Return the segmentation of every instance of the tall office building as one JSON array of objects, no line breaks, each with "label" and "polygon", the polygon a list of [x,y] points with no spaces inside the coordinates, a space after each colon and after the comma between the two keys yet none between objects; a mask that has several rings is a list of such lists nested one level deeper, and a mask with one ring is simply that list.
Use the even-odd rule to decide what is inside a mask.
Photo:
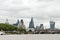
[{"label": "tall office building", "polygon": [[18,19],[16,24],[18,25],[19,24],[19,20]]},{"label": "tall office building", "polygon": [[7,18],[5,23],[8,24],[9,24],[8,20]]},{"label": "tall office building", "polygon": [[55,29],[55,22],[54,21],[50,21],[50,29],[53,30]]},{"label": "tall office building", "polygon": [[32,17],[31,20],[29,24],[29,28],[34,28],[34,22]]},{"label": "tall office building", "polygon": [[40,24],[40,29],[44,29],[44,25],[42,24]]},{"label": "tall office building", "polygon": [[25,28],[25,27],[23,19],[22,18],[18,25],[18,28]]},{"label": "tall office building", "polygon": [[14,24],[12,25],[17,26],[18,26],[19,22],[19,20],[17,20],[18,21]]},{"label": "tall office building", "polygon": [[32,17],[31,20],[29,24],[29,29],[28,27],[27,31],[32,31],[33,33],[35,29],[34,26],[34,22]]},{"label": "tall office building", "polygon": [[42,24],[39,25],[41,26],[36,26],[36,30],[38,31],[39,30],[43,30],[44,29],[44,25]]},{"label": "tall office building", "polygon": [[22,18],[21,21],[22,26],[24,23]]}]

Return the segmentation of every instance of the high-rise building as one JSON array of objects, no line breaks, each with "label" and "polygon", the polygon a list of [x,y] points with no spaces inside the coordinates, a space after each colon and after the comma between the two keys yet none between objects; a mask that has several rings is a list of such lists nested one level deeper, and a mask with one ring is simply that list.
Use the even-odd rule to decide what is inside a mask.
[{"label": "high-rise building", "polygon": [[44,25],[42,24],[40,24],[40,29],[44,29]]},{"label": "high-rise building", "polygon": [[19,20],[18,19],[16,24],[18,25],[19,24]]},{"label": "high-rise building", "polygon": [[38,30],[43,30],[44,29],[44,25],[42,24],[39,25],[41,26],[36,26],[36,29],[34,30],[40,31]]},{"label": "high-rise building", "polygon": [[34,28],[34,22],[32,17],[31,20],[29,24],[29,28]]},{"label": "high-rise building", "polygon": [[25,27],[23,19],[22,18],[18,25],[18,28],[25,28]]},{"label": "high-rise building", "polygon": [[34,32],[35,31],[34,24],[33,18],[31,18],[31,20],[29,24],[29,29],[28,27],[27,31],[31,31]]},{"label": "high-rise building", "polygon": [[8,20],[7,18],[5,23],[8,24],[9,24]]},{"label": "high-rise building", "polygon": [[36,26],[35,30],[40,30],[40,27],[38,26]]},{"label": "high-rise building", "polygon": [[22,18],[21,21],[22,26],[24,23]]},{"label": "high-rise building", "polygon": [[18,21],[14,24],[12,25],[18,26],[19,22],[19,20],[16,20]]},{"label": "high-rise building", "polygon": [[50,29],[53,30],[55,29],[55,22],[54,21],[50,21]]}]

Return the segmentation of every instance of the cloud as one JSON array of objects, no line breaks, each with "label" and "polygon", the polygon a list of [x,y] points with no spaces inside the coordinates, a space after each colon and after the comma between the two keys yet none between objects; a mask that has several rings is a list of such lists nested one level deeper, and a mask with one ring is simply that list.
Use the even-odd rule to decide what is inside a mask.
[{"label": "cloud", "polygon": [[[0,10],[1,12],[0,13],[3,17],[4,15],[7,16],[13,16],[20,17],[22,14],[22,17],[24,13],[24,16],[30,16],[37,17],[35,16],[44,17],[42,16],[47,17],[53,17],[51,16],[55,17],[56,16],[57,17],[58,16],[59,18],[59,12],[60,14],[59,9],[60,11],[59,7],[60,9],[60,5],[59,1],[56,1],[52,0],[54,1],[50,0],[47,2],[47,0],[43,1],[45,0],[6,0],[4,1],[5,0],[1,1],[0,6]],[[57,16],[56,15],[57,12]],[[44,15],[43,16],[43,14],[44,14]]]},{"label": "cloud", "polygon": [[[37,21],[41,20],[45,21],[43,20],[47,21],[43,23],[47,24],[47,22],[49,19],[50,18],[55,18],[53,19],[59,18],[60,18],[60,0],[0,0],[0,17],[3,16],[3,18],[12,18],[13,21],[15,17],[15,19],[18,18],[25,17],[30,18],[28,17],[33,17],[37,20],[39,20]],[[60,20],[60,19],[57,19],[59,20]]]}]

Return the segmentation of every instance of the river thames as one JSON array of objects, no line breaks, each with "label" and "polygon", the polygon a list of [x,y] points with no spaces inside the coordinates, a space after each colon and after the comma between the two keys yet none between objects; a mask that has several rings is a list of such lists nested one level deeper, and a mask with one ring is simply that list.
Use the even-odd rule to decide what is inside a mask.
[{"label": "river thames", "polygon": [[60,34],[22,34],[20,35],[0,35],[0,40],[60,40]]}]

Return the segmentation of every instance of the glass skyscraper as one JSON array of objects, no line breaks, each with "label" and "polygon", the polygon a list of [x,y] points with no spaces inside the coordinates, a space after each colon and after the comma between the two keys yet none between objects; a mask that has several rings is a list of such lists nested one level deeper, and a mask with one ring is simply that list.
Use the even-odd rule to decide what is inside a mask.
[{"label": "glass skyscraper", "polygon": [[50,29],[53,30],[55,29],[55,22],[54,21],[50,21]]},{"label": "glass skyscraper", "polygon": [[43,24],[40,24],[40,29],[44,29],[44,28]]},{"label": "glass skyscraper", "polygon": [[31,20],[29,24],[29,28],[34,28],[34,22],[32,17]]},{"label": "glass skyscraper", "polygon": [[18,25],[18,28],[23,28],[24,30],[25,27],[23,19],[22,18]]},{"label": "glass skyscraper", "polygon": [[16,20],[18,21],[14,24],[12,25],[18,26],[19,22],[19,20]]}]

